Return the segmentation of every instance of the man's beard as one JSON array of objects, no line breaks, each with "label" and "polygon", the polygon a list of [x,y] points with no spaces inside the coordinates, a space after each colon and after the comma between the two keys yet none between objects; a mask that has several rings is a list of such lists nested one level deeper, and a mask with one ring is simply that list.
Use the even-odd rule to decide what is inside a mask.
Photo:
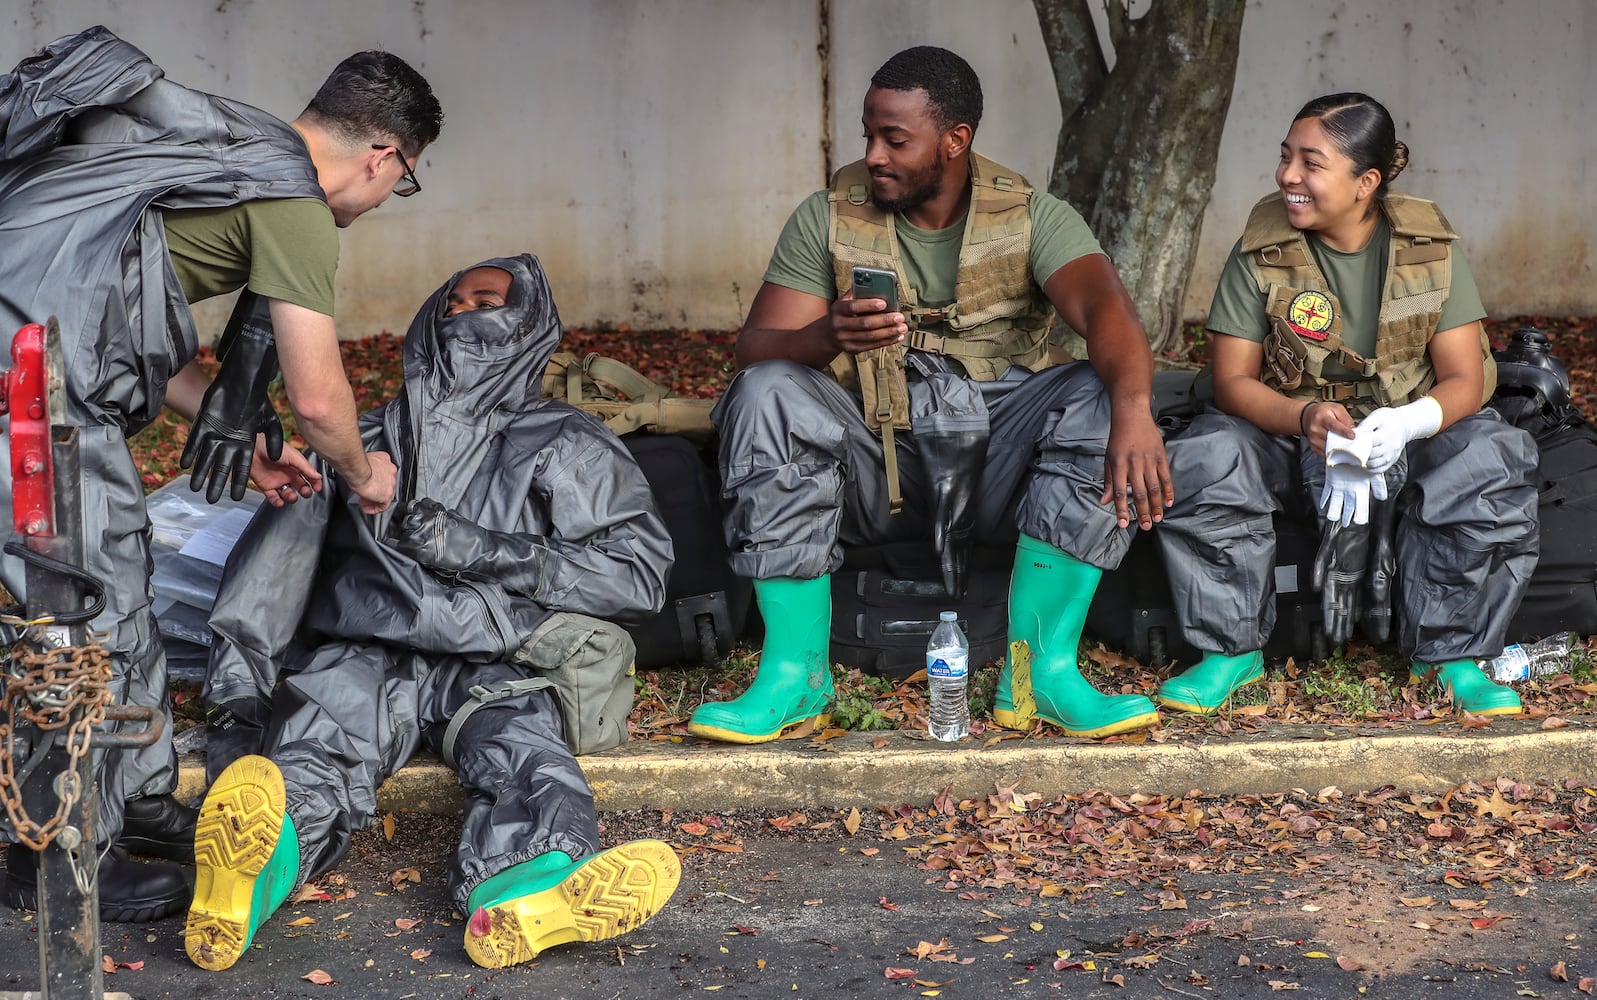
[{"label": "man's beard", "polygon": [[909,179],[915,180],[922,176],[928,179],[918,187],[907,188],[895,199],[884,199],[878,196],[873,186],[871,198],[874,205],[883,212],[901,214],[917,207],[935,198],[940,194],[942,177],[940,172],[932,169]]}]

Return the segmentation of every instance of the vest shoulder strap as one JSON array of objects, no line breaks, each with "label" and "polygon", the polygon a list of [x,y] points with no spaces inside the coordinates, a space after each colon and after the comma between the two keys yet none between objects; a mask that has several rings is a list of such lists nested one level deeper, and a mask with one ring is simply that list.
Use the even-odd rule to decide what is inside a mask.
[{"label": "vest shoulder strap", "polygon": [[1287,215],[1285,204],[1280,193],[1276,192],[1263,198],[1253,206],[1244,229],[1240,248],[1243,253],[1254,253],[1268,247],[1295,244],[1300,237],[1299,231],[1291,225]]},{"label": "vest shoulder strap", "polygon": [[870,175],[863,159],[845,165],[834,172],[829,185],[828,200],[833,203],[844,202],[857,206],[863,206],[869,204],[869,193]]},{"label": "vest shoulder strap", "polygon": [[972,185],[995,210],[1001,210],[1007,201],[1020,205],[1028,203],[1035,189],[1022,175],[972,151],[970,155]]},{"label": "vest shoulder strap", "polygon": [[1455,241],[1460,236],[1451,226],[1436,204],[1428,200],[1390,192],[1384,201],[1385,211],[1396,235],[1432,241]]}]

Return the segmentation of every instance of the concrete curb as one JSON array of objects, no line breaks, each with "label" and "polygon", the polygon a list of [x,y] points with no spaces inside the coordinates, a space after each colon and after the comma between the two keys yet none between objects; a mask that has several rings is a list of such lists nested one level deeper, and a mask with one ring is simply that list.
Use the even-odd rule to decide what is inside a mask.
[{"label": "concrete curb", "polygon": [[[601,811],[669,808],[707,813],[741,809],[872,808],[887,805],[928,803],[946,788],[957,798],[986,795],[997,783],[1052,795],[1102,790],[1118,793],[1179,794],[1194,790],[1213,795],[1266,794],[1334,786],[1350,792],[1391,785],[1405,790],[1443,791],[1469,780],[1597,780],[1597,729],[1585,721],[1544,733],[1531,721],[1498,722],[1486,733],[1434,727],[1424,732],[1345,734],[1319,726],[1279,726],[1266,735],[1140,745],[1044,739],[1004,740],[988,748],[973,740],[951,749],[907,733],[851,734],[818,744],[805,740],[747,747],[643,741],[581,759]],[[379,791],[380,809],[446,814],[460,811],[461,795],[454,773],[430,755],[419,756],[392,778]],[[197,800],[205,788],[203,754],[182,757],[178,795],[185,801]]]}]

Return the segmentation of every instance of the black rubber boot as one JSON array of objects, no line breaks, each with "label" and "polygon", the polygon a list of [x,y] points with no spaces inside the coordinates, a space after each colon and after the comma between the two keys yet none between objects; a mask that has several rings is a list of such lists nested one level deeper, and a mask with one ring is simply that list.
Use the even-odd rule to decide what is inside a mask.
[{"label": "black rubber boot", "polygon": [[123,830],[117,845],[130,853],[189,864],[194,864],[193,846],[198,809],[180,804],[172,795],[137,797],[126,802]]},{"label": "black rubber boot", "polygon": [[945,591],[950,598],[958,600],[964,596],[970,540],[976,517],[975,495],[985,458],[988,432],[966,431],[962,432],[920,432],[915,436],[930,477],[933,500],[934,547],[938,553]]},{"label": "black rubber boot", "polygon": [[[162,919],[186,909],[192,896],[192,885],[181,867],[170,864],[133,861],[121,847],[113,847],[101,861],[98,874],[100,919],[115,922],[146,922]],[[0,900],[16,910],[37,910],[37,859],[34,852],[18,843],[7,848],[5,880],[0,885]]]},{"label": "black rubber boot", "polygon": [[244,697],[235,701],[208,704],[206,710],[206,770],[208,781],[214,783],[230,764],[244,756],[262,754],[265,744],[265,720],[270,707],[267,703]]}]

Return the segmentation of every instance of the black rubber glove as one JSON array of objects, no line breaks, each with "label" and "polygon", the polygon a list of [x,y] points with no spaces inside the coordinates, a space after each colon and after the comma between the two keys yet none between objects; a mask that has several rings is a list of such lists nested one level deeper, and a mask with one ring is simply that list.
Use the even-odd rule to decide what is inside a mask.
[{"label": "black rubber glove", "polygon": [[958,599],[964,596],[971,536],[976,518],[975,491],[980,480],[989,436],[984,430],[941,433],[917,433],[915,438],[930,476],[933,499],[934,547],[938,553],[945,591],[950,598]]},{"label": "black rubber glove", "polygon": [[1386,642],[1392,634],[1391,624],[1394,610],[1392,600],[1397,564],[1395,549],[1395,531],[1397,519],[1397,497],[1406,481],[1406,458],[1402,458],[1385,472],[1388,500],[1373,502],[1369,526],[1371,534],[1366,582],[1366,602],[1361,614],[1361,625],[1367,637],[1376,642]]},{"label": "black rubber glove", "polygon": [[536,597],[543,575],[543,568],[549,551],[542,536],[494,531],[481,526],[430,498],[422,498],[405,504],[390,521],[388,539],[393,548],[440,574],[495,582],[509,591],[530,597]]},{"label": "black rubber glove", "polygon": [[279,370],[267,299],[245,289],[241,294],[216,349],[221,369],[204,396],[197,418],[192,425],[180,459],[181,468],[193,467],[189,488],[198,493],[204,485],[207,501],[215,504],[231,479],[233,500],[243,499],[250,476],[256,433],[265,433],[267,453],[274,461],[281,457],[283,442],[282,426],[267,391]]},{"label": "black rubber glove", "polygon": [[1333,645],[1341,645],[1351,637],[1355,623],[1359,620],[1369,557],[1371,531],[1368,525],[1322,521],[1322,541],[1314,564],[1313,585],[1321,593],[1324,630]]}]

